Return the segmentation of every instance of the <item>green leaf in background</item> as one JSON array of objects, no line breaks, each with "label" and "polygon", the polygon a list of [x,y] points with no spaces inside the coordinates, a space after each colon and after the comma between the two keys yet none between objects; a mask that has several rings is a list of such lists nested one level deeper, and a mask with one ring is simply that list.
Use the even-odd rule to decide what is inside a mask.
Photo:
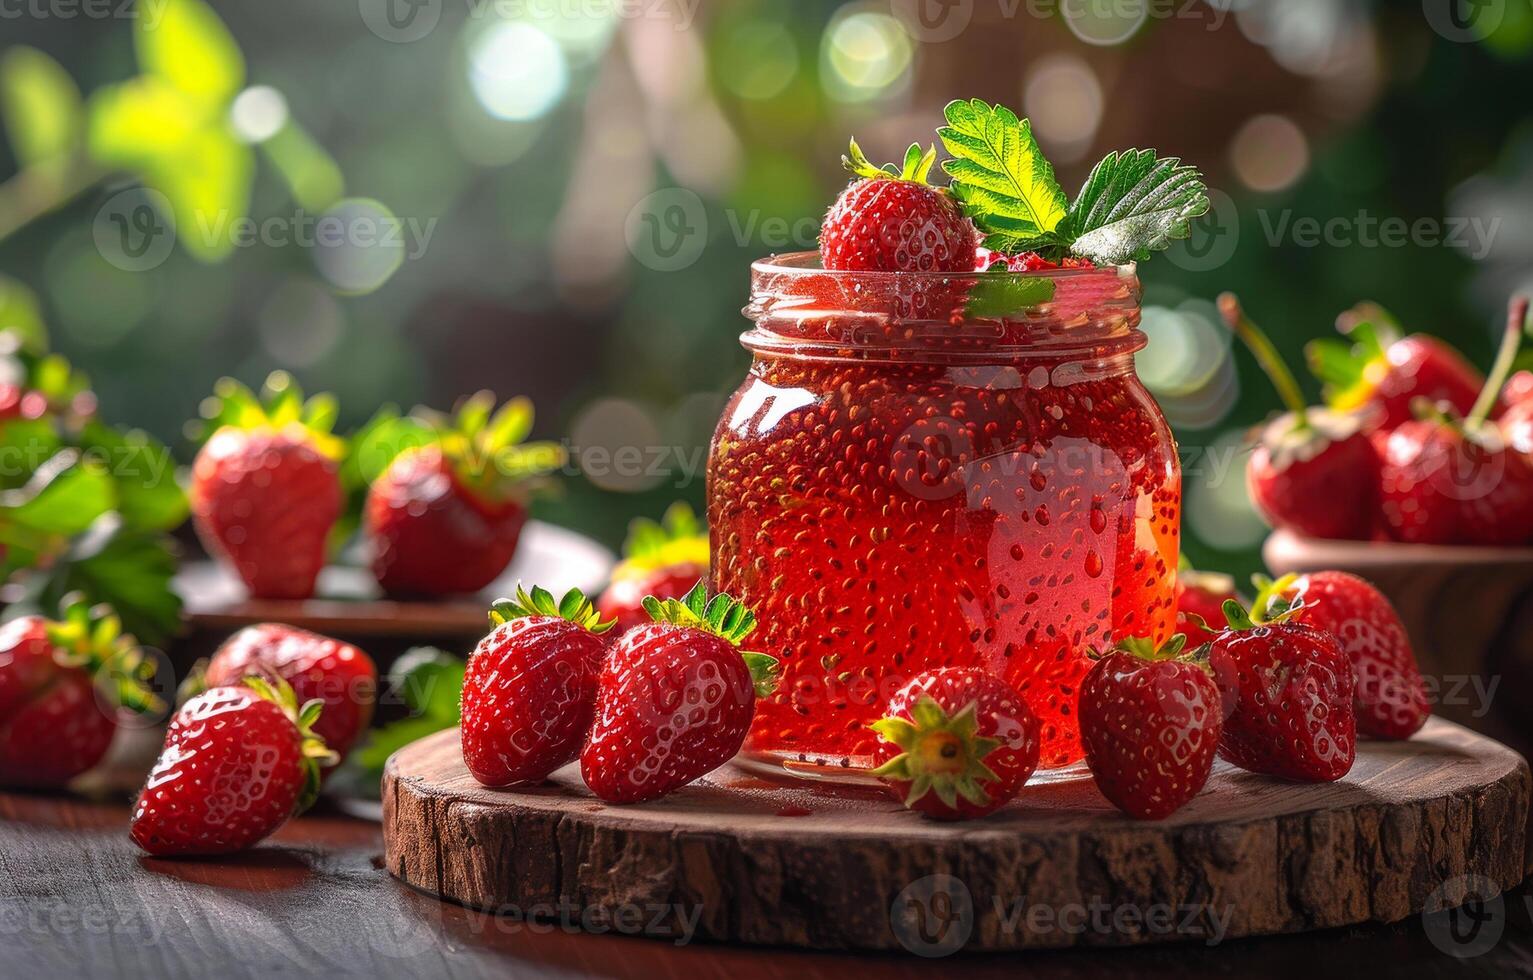
[{"label": "green leaf in background", "polygon": [[87,424],[80,437],[80,445],[87,455],[101,461],[116,484],[117,508],[127,529],[142,531],[170,531],[183,523],[188,515],[189,505],[185,492],[177,481],[174,459],[166,446],[140,430],[121,432],[94,420]]},{"label": "green leaf in background", "polygon": [[94,463],[81,463],[78,452],[66,449],[43,466],[26,486],[0,497],[0,519],[39,533],[71,536],[83,533],[116,505],[115,486],[104,468]]},{"label": "green leaf in background", "polygon": [[1207,212],[1210,203],[1198,169],[1181,164],[1179,158],[1157,158],[1153,150],[1112,151],[1094,167],[1071,206],[1062,231],[1071,240],[1070,251],[1105,266],[1149,257],[1150,252],[1166,248],[1172,240],[1188,237],[1191,219]]},{"label": "green leaf in background", "polygon": [[953,178],[952,189],[978,228],[985,234],[985,246],[1005,252],[1024,251],[1055,243],[1051,234],[1067,214],[1067,200],[1032,133],[1030,123],[1005,107],[976,100],[951,102],[944,111],[948,124],[937,131],[952,158],[943,163],[944,170]]},{"label": "green leaf in background", "polygon": [[429,646],[410,649],[395,662],[389,673],[389,689],[409,710],[410,716],[387,725],[370,733],[368,741],[348,758],[348,764],[356,773],[358,787],[378,793],[378,779],[389,756],[400,748],[428,735],[453,727],[459,723],[461,695],[466,666],[463,659]]},{"label": "green leaf in background", "polygon": [[410,416],[378,417],[353,438],[350,455],[343,467],[343,475],[348,471],[351,477],[362,485],[370,484],[385,472],[394,459],[405,450],[422,447],[439,441],[439,435],[429,424]]},{"label": "green leaf in background", "polygon": [[143,70],[162,79],[209,111],[221,113],[243,86],[245,75],[244,60],[237,43],[212,8],[199,0],[158,0],[158,16],[141,16],[135,19],[135,42],[139,63]]},{"label": "green leaf in background", "polygon": [[11,490],[25,486],[35,472],[46,462],[54,457],[63,446],[53,421],[46,419],[24,419],[16,418],[0,423],[0,489]]},{"label": "green leaf in background", "polygon": [[150,186],[164,194],[171,206],[177,229],[177,240],[193,257],[205,262],[216,262],[228,256],[235,244],[230,225],[247,215],[254,172],[254,157],[250,148],[236,139],[225,127],[211,127],[191,135],[174,155],[167,155],[144,168],[143,175]]},{"label": "green leaf in background", "polygon": [[50,165],[68,160],[79,146],[83,127],[82,99],[78,88],[63,67],[43,52],[31,47],[16,47],[8,50],[0,61],[0,108],[15,157],[22,168]]},{"label": "green leaf in background", "polygon": [[25,286],[13,279],[0,275],[0,332],[7,332],[13,335],[22,350],[35,354],[47,351],[49,344],[48,334],[35,294]]},{"label": "green leaf in background", "polygon": [[112,519],[93,527],[91,533],[77,540],[50,571],[41,591],[40,606],[54,609],[69,592],[82,592],[94,602],[109,602],[121,617],[124,629],[146,644],[162,645],[181,630],[181,600],[170,586],[178,564],[171,540],[165,536],[128,530]]}]

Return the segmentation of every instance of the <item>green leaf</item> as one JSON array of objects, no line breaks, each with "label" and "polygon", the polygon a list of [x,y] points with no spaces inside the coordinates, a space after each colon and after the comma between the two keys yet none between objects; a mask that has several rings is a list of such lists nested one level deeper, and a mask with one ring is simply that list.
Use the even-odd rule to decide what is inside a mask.
[{"label": "green leaf", "polygon": [[159,0],[159,16],[141,16],[135,19],[135,45],[140,65],[144,71],[162,79],[206,109],[222,111],[243,86],[245,75],[244,59],[234,38],[212,8],[199,0]]},{"label": "green leaf", "polygon": [[112,605],[121,617],[123,628],[148,645],[162,645],[180,630],[181,601],[170,585],[178,565],[171,540],[162,535],[134,531],[121,527],[99,527],[77,541],[51,570],[44,590],[47,600],[55,604],[69,592],[81,592],[93,602],[105,602]]},{"label": "green leaf", "polygon": [[21,349],[32,354],[43,354],[49,347],[48,334],[36,296],[30,289],[13,279],[0,274],[0,332],[7,332],[16,337]]},{"label": "green leaf", "polygon": [[127,529],[145,531],[169,531],[181,525],[188,515],[189,505],[185,492],[177,481],[174,459],[166,446],[139,429],[120,432],[97,421],[90,421],[81,433],[80,446],[88,455],[102,462],[115,483],[117,508]]},{"label": "green leaf", "polygon": [[409,650],[399,658],[391,668],[388,675],[390,688],[413,715],[436,719],[446,728],[457,723],[460,716],[460,697],[466,666],[463,659],[433,647],[416,647]]},{"label": "green leaf", "polygon": [[1206,188],[1196,167],[1182,165],[1177,157],[1157,158],[1153,150],[1112,151],[1094,167],[1071,206],[1062,231],[1071,240],[1070,251],[1103,266],[1148,258],[1151,252],[1166,248],[1171,241],[1189,236],[1191,219],[1207,212],[1209,205]]},{"label": "green leaf", "polygon": [[146,183],[163,194],[170,204],[176,224],[177,240],[192,257],[210,263],[225,259],[234,249],[236,236],[231,232],[231,224],[247,215],[254,172],[254,157],[250,148],[235,138],[224,125],[217,125],[190,134],[175,153],[163,155],[141,169]]},{"label": "green leaf", "polygon": [[71,157],[81,142],[83,123],[82,99],[79,90],[64,68],[53,59],[35,48],[15,46],[0,59],[0,107],[15,157],[22,168],[52,165]]},{"label": "green leaf", "polygon": [[985,246],[1005,252],[1023,251],[1053,240],[1052,233],[1066,216],[1068,203],[1050,165],[1037,145],[1028,120],[1018,118],[1010,109],[977,100],[951,102],[944,111],[948,124],[937,131],[953,159],[943,162],[944,169],[953,179],[952,189],[985,238]]},{"label": "green leaf", "polygon": [[534,419],[534,411],[532,401],[524,396],[508,400],[491,418],[486,436],[486,448],[491,452],[522,443],[531,432]]},{"label": "green leaf", "polygon": [[137,169],[176,152],[203,123],[199,107],[186,96],[159,78],[147,76],[100,88],[91,96],[87,111],[87,145],[92,156],[106,165]]},{"label": "green leaf", "polygon": [[73,536],[83,532],[114,507],[116,501],[114,484],[104,468],[93,464],[81,464],[77,453],[67,450],[49,461],[26,487],[8,493],[0,504],[0,519],[40,533]]},{"label": "green leaf", "polygon": [[412,417],[378,418],[353,438],[348,465],[363,485],[370,484],[381,476],[397,456],[406,450],[423,447],[438,442],[438,434],[429,424]]},{"label": "green leaf", "polygon": [[44,463],[55,457],[63,444],[53,422],[45,419],[10,419],[0,426],[0,489],[11,490],[24,486]]},{"label": "green leaf", "polygon": [[1030,308],[1047,302],[1054,297],[1056,284],[1051,278],[1023,275],[1006,272],[997,272],[978,276],[965,304],[965,315],[972,319],[1000,319],[1019,316]]}]

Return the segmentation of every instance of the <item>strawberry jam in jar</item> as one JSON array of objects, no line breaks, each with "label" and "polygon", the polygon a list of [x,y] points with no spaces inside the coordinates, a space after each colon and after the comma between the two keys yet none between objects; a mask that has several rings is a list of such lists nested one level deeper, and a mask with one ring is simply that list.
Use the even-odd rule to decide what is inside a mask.
[{"label": "strawberry jam in jar", "polygon": [[715,434],[707,473],[713,585],[750,605],[760,624],[747,645],[779,657],[784,673],[774,694],[758,702],[745,760],[834,779],[872,767],[873,731],[888,698],[916,674],[935,667],[978,666],[1009,680],[1041,720],[1043,767],[1062,768],[1082,758],[1075,702],[1092,653],[1128,636],[1149,636],[1158,645],[1172,633],[1179,533],[1180,469],[1172,435],[1157,405],[1136,376],[1140,288],[1134,267],[947,274],[822,271],[816,253],[800,253],[755,263],[745,346],[755,355],[748,377],[728,402]]}]

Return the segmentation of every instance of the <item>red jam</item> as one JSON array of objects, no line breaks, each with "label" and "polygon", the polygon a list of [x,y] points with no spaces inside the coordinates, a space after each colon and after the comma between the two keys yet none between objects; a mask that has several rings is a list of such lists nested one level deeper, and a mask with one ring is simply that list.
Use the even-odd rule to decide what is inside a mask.
[{"label": "red jam", "polygon": [[1041,718],[1044,766],[1061,767],[1082,757],[1075,704],[1091,651],[1131,635],[1167,639],[1174,623],[1174,575],[1179,538],[1180,471],[1172,437],[1158,408],[1133,371],[1133,352],[1141,348],[1138,283],[1131,266],[1022,276],[1003,272],[959,277],[906,273],[826,273],[808,253],[755,264],[753,272],[752,330],[742,340],[755,354],[750,374],[728,404],[715,435],[708,476],[714,587],[745,600],[761,622],[749,645],[781,658],[785,674],[775,694],[759,702],[746,754],[776,764],[866,769],[885,700],[915,674],[938,666],[982,666],[1010,680]]}]

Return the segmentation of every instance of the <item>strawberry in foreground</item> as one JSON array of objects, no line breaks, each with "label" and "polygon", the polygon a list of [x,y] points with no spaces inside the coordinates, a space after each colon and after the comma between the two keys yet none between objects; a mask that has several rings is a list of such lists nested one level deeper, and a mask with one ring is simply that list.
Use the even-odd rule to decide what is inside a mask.
[{"label": "strawberry in foreground", "polygon": [[316,578],[326,563],[329,534],[344,506],[338,467],[344,444],[330,433],[336,417],[335,399],[319,395],[305,403],[299,390],[286,373],[276,372],[268,380],[261,399],[230,378],[219,382],[208,414],[215,429],[196,457],[189,496],[198,535],[209,552],[227,559],[255,598],[302,599],[312,595]]},{"label": "strawberry in foreground", "polygon": [[624,560],[613,570],[611,583],[596,602],[602,618],[615,620],[618,634],[651,620],[642,603],[647,596],[663,599],[682,597],[709,574],[709,535],[689,506],[679,502],[669,507],[660,523],[642,517],[632,522],[624,551]]},{"label": "strawberry in foreground", "polygon": [[377,670],[369,655],[350,644],[284,624],[265,623],[244,628],[223,643],[206,666],[203,682],[206,687],[237,686],[248,676],[259,676],[271,682],[282,680],[291,686],[300,704],[317,698],[325,708],[314,724],[314,731],[337,756],[337,761],[343,760],[369,725],[376,704]]},{"label": "strawberry in foreground", "polygon": [[1533,459],[1509,442],[1506,432],[1488,419],[1518,350],[1528,316],[1529,298],[1518,296],[1511,301],[1504,335],[1492,373],[1467,416],[1461,418],[1448,406],[1417,402],[1421,418],[1402,425],[1387,436],[1381,470],[1382,513],[1387,534],[1401,542],[1430,544],[1521,545],[1533,538]]},{"label": "strawberry in foreground", "polygon": [[644,605],[654,622],[628,631],[618,640],[601,670],[594,721],[580,756],[582,778],[600,799],[613,803],[633,803],[658,798],[724,764],[740,750],[753,717],[756,698],[769,694],[777,682],[778,661],[762,653],[742,653],[738,646],[755,627],[755,615],[728,595],[710,596],[701,582],[680,600],[648,598]]},{"label": "strawberry in foreground", "polygon": [[365,507],[365,527],[373,549],[373,571],[382,588],[392,595],[427,596],[474,593],[487,587],[506,570],[515,554],[527,516],[527,503],[543,477],[563,464],[563,450],[554,443],[523,444],[533,424],[533,407],[526,398],[513,399],[492,414],[496,400],[491,392],[481,392],[465,400],[452,419],[436,415],[409,421],[411,428],[370,488]]},{"label": "strawberry in foreground", "polygon": [[1017,693],[999,677],[979,669],[954,667],[927,671],[912,679],[890,698],[885,717],[870,727],[882,737],[874,754],[881,763],[872,773],[885,781],[906,807],[940,820],[972,819],[990,814],[1015,797],[1037,767],[1040,750],[1039,722]]},{"label": "strawberry in foreground", "polygon": [[1281,617],[1292,608],[1291,620],[1333,634],[1352,663],[1355,685],[1353,702],[1359,731],[1368,736],[1405,740],[1422,727],[1430,713],[1425,686],[1406,630],[1391,602],[1368,581],[1341,571],[1323,571],[1309,574],[1286,576],[1274,582],[1258,578],[1259,593],[1252,608],[1252,620],[1259,623]]},{"label": "strawberry in foreground", "polygon": [[461,698],[461,743],[465,762],[471,774],[481,783],[492,787],[543,781],[552,771],[576,759],[592,717],[598,678],[607,647],[603,635],[613,624],[602,621],[582,592],[572,589],[556,602],[552,594],[536,586],[530,594],[519,588],[515,599],[499,599],[489,612],[494,629],[481,641],[468,662]]},{"label": "strawberry in foreground", "polygon": [[1440,339],[1420,333],[1402,337],[1399,323],[1376,303],[1362,303],[1337,317],[1337,329],[1351,341],[1329,338],[1311,341],[1304,350],[1313,374],[1325,384],[1328,404],[1339,411],[1362,414],[1371,425],[1390,430],[1415,418],[1411,401],[1419,397],[1434,403],[1445,402],[1459,415],[1470,412],[1485,379],[1458,351]]},{"label": "strawberry in foreground", "polygon": [[246,849],[274,832],[288,819],[312,805],[320,787],[320,765],[334,765],[335,757],[312,731],[323,705],[314,699],[299,707],[291,688],[279,680],[275,685],[253,676],[236,687],[214,687],[188,701],[173,718],[163,748],[134,807],[130,825],[131,836],[147,853],[157,856],[226,854]]},{"label": "strawberry in foreground", "polygon": [[1239,598],[1232,576],[1220,573],[1196,571],[1184,564],[1177,571],[1175,595],[1177,606],[1176,630],[1186,636],[1186,647],[1194,649],[1214,640],[1224,623],[1223,605],[1227,600]]},{"label": "strawberry in foreground", "polygon": [[116,731],[118,709],[150,714],[164,707],[145,686],[149,669],[133,636],[122,634],[118,618],[108,610],[91,611],[83,601],[70,602],[61,623],[30,615],[0,626],[0,787],[59,788],[100,762],[108,750]]},{"label": "strawberry in foreground", "polygon": [[821,228],[819,245],[824,269],[840,271],[973,272],[978,234],[952,194],[927,182],[935,159],[935,147],[923,152],[917,143],[908,148],[902,169],[877,167],[868,161],[854,139],[842,164],[857,177],[834,202]]},{"label": "strawberry in foreground", "polygon": [[1334,635],[1293,621],[1297,606],[1257,626],[1239,603],[1232,600],[1224,606],[1230,628],[1211,644],[1208,658],[1223,697],[1225,716],[1219,747],[1220,756],[1243,769],[1308,783],[1339,780],[1349,772],[1356,757],[1356,722],[1353,704],[1354,682],[1351,664]]},{"label": "strawberry in foreground", "polygon": [[1206,647],[1184,652],[1186,637],[1179,633],[1157,651],[1149,639],[1128,639],[1096,663],[1082,684],[1079,703],[1081,732],[1087,763],[1102,794],[1121,810],[1139,819],[1159,819],[1170,815],[1198,794],[1207,781],[1222,733],[1221,697],[1208,665]]},{"label": "strawberry in foreground", "polygon": [[1363,540],[1370,539],[1378,506],[1379,459],[1360,417],[1307,406],[1297,382],[1265,334],[1245,314],[1234,294],[1226,292],[1219,297],[1219,310],[1229,326],[1245,342],[1273,384],[1288,410],[1260,428],[1247,468],[1247,484],[1253,502],[1270,524],[1320,538]]}]

